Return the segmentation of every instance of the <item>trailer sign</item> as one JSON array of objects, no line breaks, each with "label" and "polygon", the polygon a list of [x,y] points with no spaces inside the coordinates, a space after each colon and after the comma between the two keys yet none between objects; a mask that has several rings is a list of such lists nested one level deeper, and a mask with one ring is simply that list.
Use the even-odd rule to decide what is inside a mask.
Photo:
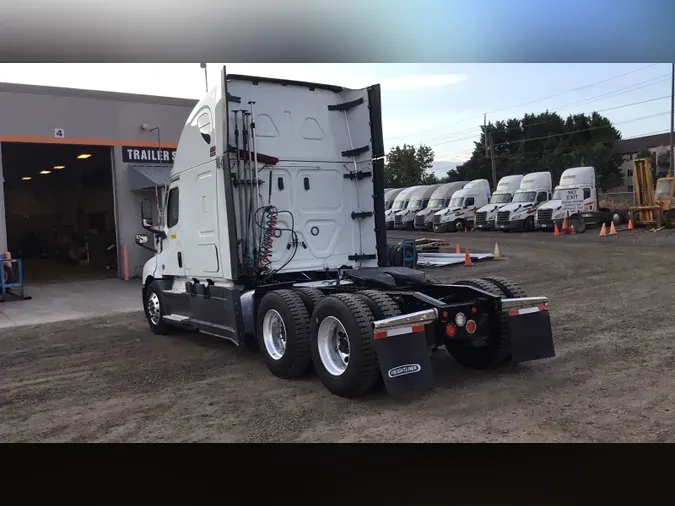
[{"label": "trailer sign", "polygon": [[561,197],[562,205],[562,209],[569,212],[578,212],[583,211],[584,207],[583,190],[577,188],[571,189],[563,190]]}]

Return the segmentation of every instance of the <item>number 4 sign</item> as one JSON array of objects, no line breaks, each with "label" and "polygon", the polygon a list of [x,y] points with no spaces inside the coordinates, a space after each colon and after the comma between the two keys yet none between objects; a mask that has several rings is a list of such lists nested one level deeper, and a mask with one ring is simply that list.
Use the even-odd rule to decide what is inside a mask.
[{"label": "number 4 sign", "polygon": [[65,133],[64,129],[60,128],[56,128],[58,129],[54,129],[54,137],[57,138],[63,138],[65,137]]}]

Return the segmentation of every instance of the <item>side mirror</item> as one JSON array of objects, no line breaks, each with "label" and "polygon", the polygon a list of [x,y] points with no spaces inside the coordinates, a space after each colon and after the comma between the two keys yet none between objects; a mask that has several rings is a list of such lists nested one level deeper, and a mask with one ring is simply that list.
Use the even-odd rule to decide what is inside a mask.
[{"label": "side mirror", "polygon": [[153,223],[153,217],[152,204],[149,199],[143,199],[141,202],[141,213],[142,223],[144,227],[151,227]]},{"label": "side mirror", "polygon": [[147,244],[148,240],[148,235],[146,234],[137,234],[135,238],[135,240],[136,244],[141,245]]}]

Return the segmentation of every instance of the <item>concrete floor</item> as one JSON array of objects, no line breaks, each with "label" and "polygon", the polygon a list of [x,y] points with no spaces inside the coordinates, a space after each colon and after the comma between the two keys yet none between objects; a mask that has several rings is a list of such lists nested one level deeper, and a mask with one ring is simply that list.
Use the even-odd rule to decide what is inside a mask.
[{"label": "concrete floor", "polygon": [[115,278],[94,280],[28,285],[25,294],[33,298],[29,300],[9,301],[0,304],[0,329],[12,328],[21,326],[55,322],[130,312],[142,312],[140,280],[123,281]]}]

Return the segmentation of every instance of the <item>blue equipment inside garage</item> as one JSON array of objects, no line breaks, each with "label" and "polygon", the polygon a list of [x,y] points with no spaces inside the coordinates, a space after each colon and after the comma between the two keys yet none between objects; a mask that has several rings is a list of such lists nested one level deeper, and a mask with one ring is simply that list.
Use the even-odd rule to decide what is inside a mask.
[{"label": "blue equipment inside garage", "polygon": [[29,300],[32,298],[25,295],[23,279],[23,265],[21,259],[1,259],[2,263],[2,267],[0,270],[0,302],[4,302],[10,300]]}]

